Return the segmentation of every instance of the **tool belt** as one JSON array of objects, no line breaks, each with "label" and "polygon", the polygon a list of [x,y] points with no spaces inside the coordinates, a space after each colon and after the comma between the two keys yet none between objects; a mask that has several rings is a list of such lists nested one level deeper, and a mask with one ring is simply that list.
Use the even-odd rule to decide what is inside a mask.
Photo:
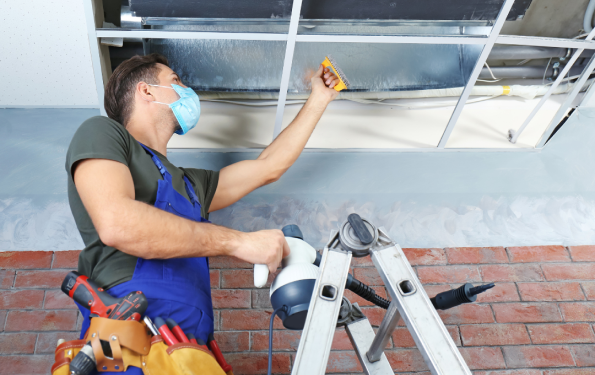
[{"label": "tool belt", "polygon": [[[69,365],[72,360],[85,344],[90,341],[93,348],[93,352],[96,359],[98,372],[123,372],[130,366],[140,367],[145,375],[169,374],[174,375],[226,375],[210,351],[203,346],[191,343],[183,343],[167,346],[160,335],[152,336],[150,332],[144,323],[133,321],[125,321],[96,317],[91,319],[90,326],[84,339],[65,342],[59,345],[55,351],[55,362],[51,369],[51,375],[70,375]],[[112,352],[112,358],[105,357],[100,340],[108,342]],[[227,375],[234,375],[230,370]]]}]

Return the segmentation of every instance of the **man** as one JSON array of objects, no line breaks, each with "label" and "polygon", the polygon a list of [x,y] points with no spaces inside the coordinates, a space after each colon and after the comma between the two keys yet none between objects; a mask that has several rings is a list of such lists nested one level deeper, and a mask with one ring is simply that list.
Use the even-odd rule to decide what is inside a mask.
[{"label": "man", "polygon": [[[282,258],[290,252],[281,230],[268,230],[246,233],[211,224],[207,221],[208,213],[231,205],[255,189],[275,181],[295,162],[328,104],[338,95],[333,88],[339,80],[321,65],[312,79],[312,93],[295,119],[255,160],[242,161],[223,168],[220,172],[174,166],[167,159],[167,144],[174,133],[185,134],[197,124],[200,111],[198,96],[183,84],[163,55],[152,54],[147,56],[136,56],[120,64],[112,74],[105,91],[105,107],[109,118],[96,116],[84,122],[74,135],[67,153],[68,191],[70,205],[78,228],[86,246],[80,255],[78,270],[95,281],[113,295],[119,297],[138,290],[144,292],[150,302],[146,314],[150,317],[174,318],[181,328],[206,342],[213,329],[213,318],[207,257],[227,255],[255,264],[266,264],[271,272],[275,271]],[[88,310],[81,308],[85,320],[81,337],[86,332],[88,325]]]}]

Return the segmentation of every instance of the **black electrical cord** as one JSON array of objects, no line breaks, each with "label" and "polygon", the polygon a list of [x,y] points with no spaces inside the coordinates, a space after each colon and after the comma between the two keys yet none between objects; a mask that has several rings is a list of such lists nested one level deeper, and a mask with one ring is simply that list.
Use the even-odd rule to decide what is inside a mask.
[{"label": "black electrical cord", "polygon": [[349,273],[346,284],[346,288],[359,296],[376,305],[384,309],[388,309],[391,302],[377,295],[374,289],[358,280]]},{"label": "black electrical cord", "polygon": [[269,343],[268,364],[268,375],[271,375],[272,371],[272,358],[273,336],[273,327],[274,319],[278,312],[281,311],[287,311],[287,305],[286,307],[285,305],[281,307],[276,309],[273,313],[270,320],[269,333]]}]

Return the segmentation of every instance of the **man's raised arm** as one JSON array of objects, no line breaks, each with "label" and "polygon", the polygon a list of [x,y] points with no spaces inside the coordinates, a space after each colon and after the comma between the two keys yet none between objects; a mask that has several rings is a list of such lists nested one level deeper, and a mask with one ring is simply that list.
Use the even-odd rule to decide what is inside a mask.
[{"label": "man's raised arm", "polygon": [[259,156],[256,160],[248,160],[235,163],[224,168],[220,172],[218,186],[210,207],[210,212],[229,206],[257,188],[278,180],[298,158],[327,106],[339,93],[332,88],[339,82],[333,73],[323,69],[322,64],[312,79],[312,93],[296,117],[291,123]]},{"label": "man's raised arm", "polygon": [[194,222],[169,213],[144,203],[135,200],[134,184],[128,167],[116,161],[101,159],[87,159],[79,162],[73,169],[74,181],[81,200],[90,216],[102,242],[107,245],[129,254],[146,259],[156,258],[163,259],[181,257],[195,257],[225,255],[233,256],[251,263],[266,264],[273,273],[284,256],[290,253],[281,230],[273,230],[245,233],[212,224]]}]

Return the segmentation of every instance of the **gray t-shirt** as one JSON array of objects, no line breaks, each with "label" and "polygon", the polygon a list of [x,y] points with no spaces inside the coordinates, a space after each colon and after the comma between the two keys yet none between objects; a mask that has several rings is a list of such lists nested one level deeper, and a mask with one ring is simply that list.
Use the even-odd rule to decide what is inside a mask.
[{"label": "gray t-shirt", "polygon": [[[134,182],[135,200],[154,205],[156,197],[158,182],[162,177],[150,156],[123,126],[114,120],[101,116],[87,119],[76,132],[70,144],[66,158],[66,169],[68,173],[68,196],[71,209],[78,229],[85,244],[85,248],[79,256],[78,271],[96,281],[100,287],[109,288],[131,279],[135,268],[137,257],[125,253],[102,243],[94,226],[80,198],[73,181],[72,168],[77,162],[86,159],[107,159],[120,162],[129,168]],[[217,187],[219,172],[192,168],[179,168],[170,163],[165,156],[152,149],[171,175],[174,189],[189,200],[185,187],[183,176],[187,176],[193,186],[202,208],[202,216],[208,219],[208,211]]]}]

